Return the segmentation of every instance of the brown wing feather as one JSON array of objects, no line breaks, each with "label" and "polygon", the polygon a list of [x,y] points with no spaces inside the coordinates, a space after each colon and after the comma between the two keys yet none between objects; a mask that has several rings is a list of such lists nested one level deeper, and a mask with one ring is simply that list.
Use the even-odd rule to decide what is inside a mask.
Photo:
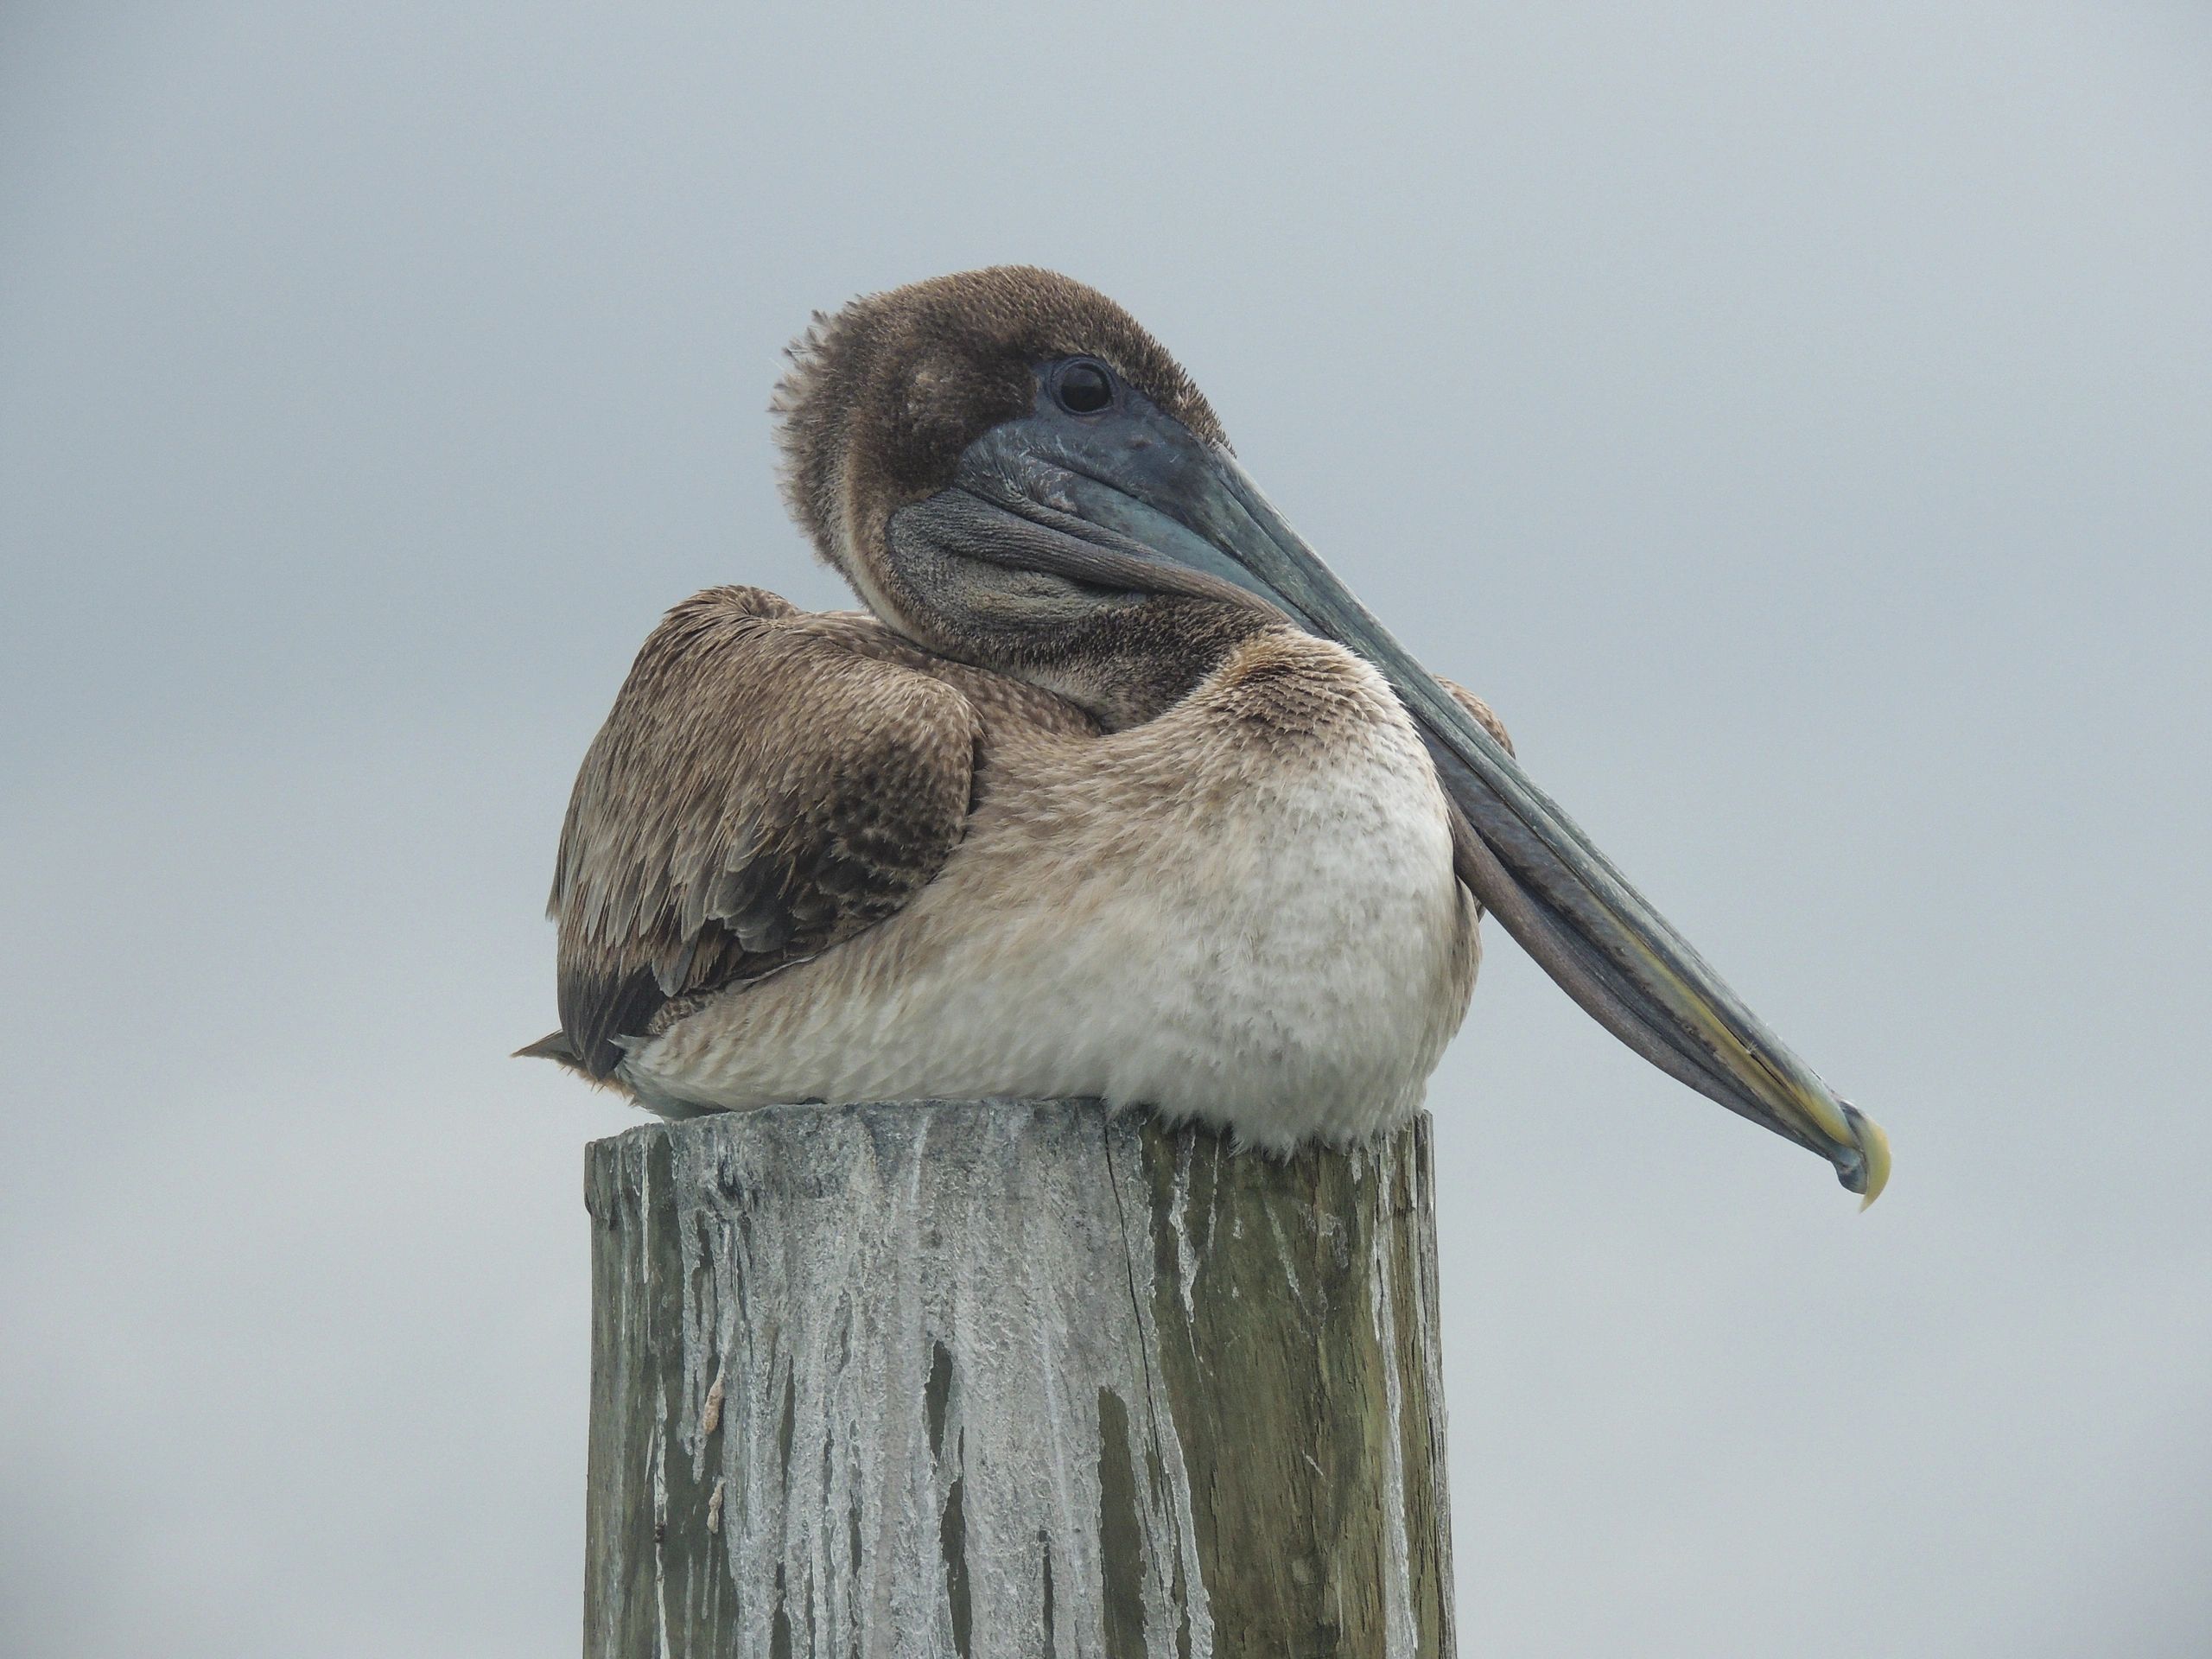
[{"label": "brown wing feather", "polygon": [[976,708],[960,689],[913,666],[920,655],[870,617],[803,613],[764,590],[722,587],[679,604],[649,638],[582,766],[566,817],[550,910],[559,925],[559,1011],[573,1062],[594,1077],[607,1077],[623,1057],[618,1039],[647,1034],[664,1004],[740,982],[821,950],[891,915],[937,873],[965,829],[982,727]]},{"label": "brown wing feather", "polygon": [[1514,745],[1503,723],[1484,700],[1455,682],[1438,676],[1437,682],[1510,754],[1514,753]]},{"label": "brown wing feather", "polygon": [[[1449,806],[1448,815],[1453,842],[1455,874],[1475,897],[1478,916],[1485,912],[1479,893],[1484,890],[1476,877],[1478,854],[1474,832],[1458,804]],[[1453,681],[1438,676],[1438,683],[1510,754],[1514,753],[1514,745],[1503,722],[1483,700]]]}]

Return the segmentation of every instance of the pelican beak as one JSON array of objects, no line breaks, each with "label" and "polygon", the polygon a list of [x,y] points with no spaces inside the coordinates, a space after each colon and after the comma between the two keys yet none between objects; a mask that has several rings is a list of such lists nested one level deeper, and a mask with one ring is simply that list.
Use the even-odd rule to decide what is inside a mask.
[{"label": "pelican beak", "polygon": [[1887,1181],[1891,1156],[1881,1128],[1834,1092],[1769,1030],[1484,728],[1389,633],[1281,518],[1225,448],[1208,442],[1134,395],[1111,421],[1077,426],[1048,409],[995,429],[963,455],[957,488],[976,507],[1019,515],[1056,542],[1050,568],[1104,585],[1177,591],[1238,590],[1275,607],[1309,632],[1339,642],[1371,662],[1391,683],[1419,728],[1458,814],[1458,870],[1473,893],[1578,1004],[1640,1056],[1711,1099],[1827,1159],[1844,1186],[1871,1204]]}]

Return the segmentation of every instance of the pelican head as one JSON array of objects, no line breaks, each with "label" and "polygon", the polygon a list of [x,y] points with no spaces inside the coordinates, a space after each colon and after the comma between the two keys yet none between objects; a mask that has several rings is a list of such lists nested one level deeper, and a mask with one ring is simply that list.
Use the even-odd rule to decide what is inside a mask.
[{"label": "pelican head", "polygon": [[1087,287],[1040,269],[1005,267],[948,276],[858,300],[816,324],[797,346],[777,399],[789,504],[819,552],[885,621],[931,650],[1047,686],[1116,726],[1147,718],[1183,694],[1218,654],[1207,647],[1281,618],[1365,657],[1392,684],[1422,734],[1456,814],[1458,868],[1477,896],[1574,1001],[1632,1049],[1683,1084],[1830,1160],[1844,1186],[1872,1202],[1887,1178],[1890,1154],[1880,1128],[1836,1095],[1759,1020],[1522,769],[1505,747],[1395,641],[1274,510],[1236,460],[1211,407],[1176,361],[1117,304]]}]

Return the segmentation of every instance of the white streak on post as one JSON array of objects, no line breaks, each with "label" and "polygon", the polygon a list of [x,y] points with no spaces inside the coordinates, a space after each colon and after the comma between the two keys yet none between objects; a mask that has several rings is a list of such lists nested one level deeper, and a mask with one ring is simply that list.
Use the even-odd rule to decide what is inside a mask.
[{"label": "white streak on post", "polygon": [[1196,1141],[1186,1137],[1177,1143],[1169,1218],[1175,1237],[1178,1269],[1178,1288],[1186,1323],[1195,1318],[1193,1297],[1199,1264],[1190,1238],[1188,1217],[1192,1164],[1196,1150]]},{"label": "white streak on post", "polygon": [[[1387,1452],[1383,1461],[1385,1535],[1389,1550],[1389,1570],[1384,1580],[1387,1659],[1411,1659],[1414,1652],[1414,1614],[1412,1603],[1408,1546],[1404,1516],[1404,1470],[1402,1386],[1398,1365],[1390,1363],[1382,1371],[1388,1419]],[[1392,1172],[1386,1165],[1377,1168],[1371,1194],[1376,1217],[1370,1244],[1370,1311],[1377,1346],[1395,1358],[1399,1351],[1395,1299],[1392,1281],[1394,1261],[1386,1245],[1392,1236],[1389,1223],[1392,1207]],[[1366,1153],[1355,1153],[1356,1168],[1364,1166]]]}]

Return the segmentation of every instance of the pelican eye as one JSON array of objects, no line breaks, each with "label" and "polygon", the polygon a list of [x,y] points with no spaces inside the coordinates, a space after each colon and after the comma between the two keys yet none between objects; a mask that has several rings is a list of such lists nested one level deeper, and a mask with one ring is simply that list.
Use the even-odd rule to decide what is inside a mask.
[{"label": "pelican eye", "polygon": [[1103,366],[1093,361],[1079,359],[1063,367],[1054,384],[1055,396],[1064,409],[1077,415],[1094,414],[1108,407],[1113,400],[1113,382]]}]

